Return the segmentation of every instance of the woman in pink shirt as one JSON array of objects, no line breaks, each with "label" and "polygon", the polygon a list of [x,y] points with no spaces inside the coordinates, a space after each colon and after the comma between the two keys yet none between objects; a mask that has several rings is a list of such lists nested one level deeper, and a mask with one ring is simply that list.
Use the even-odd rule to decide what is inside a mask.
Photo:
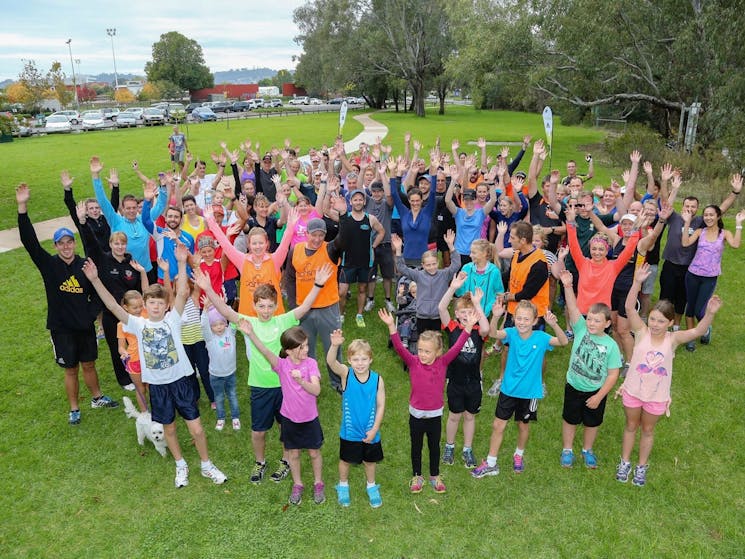
[{"label": "woman in pink shirt", "polygon": [[630,456],[635,444],[637,432],[641,426],[638,464],[634,470],[632,484],[639,486],[645,485],[649,457],[653,445],[655,425],[663,414],[670,414],[672,363],[676,347],[702,335],[710,325],[721,304],[719,297],[713,295],[708,301],[706,313],[696,328],[671,332],[674,316],[674,307],[668,300],[660,300],[649,313],[646,325],[636,309],[637,296],[642,285],[651,273],[649,265],[645,263],[636,272],[633,285],[627,296],[625,306],[635,337],[635,344],[626,378],[616,395],[622,395],[626,421],[623,437],[621,459],[617,467],[616,480],[627,483],[631,472]]}]

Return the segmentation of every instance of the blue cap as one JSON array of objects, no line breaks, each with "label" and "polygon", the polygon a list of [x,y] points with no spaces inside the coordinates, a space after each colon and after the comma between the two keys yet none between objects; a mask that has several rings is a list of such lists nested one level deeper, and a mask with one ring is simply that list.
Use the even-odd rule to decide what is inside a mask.
[{"label": "blue cap", "polygon": [[69,228],[63,227],[57,230],[56,230],[53,237],[53,241],[55,244],[61,241],[65,237],[69,237],[74,240],[75,238],[74,234]]}]

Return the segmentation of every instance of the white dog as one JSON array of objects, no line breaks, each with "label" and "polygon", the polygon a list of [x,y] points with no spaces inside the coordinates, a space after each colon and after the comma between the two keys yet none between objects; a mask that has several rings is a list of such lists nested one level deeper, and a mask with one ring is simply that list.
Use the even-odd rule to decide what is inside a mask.
[{"label": "white dog", "polygon": [[144,441],[146,438],[152,442],[156,450],[165,458],[166,454],[167,444],[165,440],[163,424],[152,421],[150,412],[140,412],[126,395],[123,399],[125,416],[136,419],[136,424],[137,438],[139,445],[144,446]]}]

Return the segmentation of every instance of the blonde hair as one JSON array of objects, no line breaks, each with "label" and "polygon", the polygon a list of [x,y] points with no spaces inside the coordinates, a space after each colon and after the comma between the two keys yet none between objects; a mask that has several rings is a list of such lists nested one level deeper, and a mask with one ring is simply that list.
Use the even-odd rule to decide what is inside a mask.
[{"label": "blonde hair", "polygon": [[487,261],[492,261],[494,254],[494,245],[485,239],[477,239],[471,243],[471,251],[475,250],[480,251],[484,253]]},{"label": "blonde hair", "polygon": [[371,345],[368,341],[361,339],[354,339],[349,345],[347,349],[347,358],[350,359],[354,354],[361,353],[365,354],[371,359],[373,358]]},{"label": "blonde hair", "polygon": [[473,302],[471,293],[467,291],[464,295],[456,299],[453,307],[457,310],[463,308],[475,308],[474,302]]},{"label": "blonde hair", "polygon": [[118,231],[117,232],[113,232],[110,236],[109,242],[120,241],[126,243],[128,242],[128,238],[126,234],[124,232]]},{"label": "blonde hair", "polygon": [[427,342],[434,344],[436,354],[439,355],[442,353],[443,346],[442,337],[440,333],[432,330],[428,330],[419,334],[418,341],[420,344],[422,341]]},{"label": "blonde hair", "polygon": [[133,302],[138,299],[142,300],[143,298],[142,294],[135,290],[127,290],[123,295],[121,301],[121,305],[124,307],[129,306]]},{"label": "blonde hair", "polygon": [[515,310],[515,316],[519,310],[526,310],[532,313],[533,317],[537,319],[538,313],[537,306],[529,300],[524,299],[524,300],[519,301]]}]

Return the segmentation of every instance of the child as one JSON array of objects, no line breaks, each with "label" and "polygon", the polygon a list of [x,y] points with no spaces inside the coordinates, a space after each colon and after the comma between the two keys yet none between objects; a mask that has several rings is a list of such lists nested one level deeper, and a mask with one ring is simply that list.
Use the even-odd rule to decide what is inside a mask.
[{"label": "child", "polygon": [[209,232],[201,233],[197,238],[197,244],[199,257],[197,260],[199,269],[210,278],[211,284],[216,293],[224,294],[223,286],[224,282],[224,268],[221,261],[216,258],[216,254],[217,242]]},{"label": "child", "polygon": [[599,427],[603,421],[607,396],[617,381],[623,362],[619,348],[614,339],[604,332],[611,325],[611,309],[605,303],[596,303],[590,306],[586,318],[580,314],[573,288],[573,277],[570,271],[565,270],[559,275],[564,287],[567,317],[574,333],[574,337],[564,393],[562,437],[564,446],[559,460],[562,467],[571,468],[574,464],[573,442],[578,424],[584,425],[582,456],[586,467],[592,469],[597,468],[597,459],[593,451],[593,446]]},{"label": "child", "polygon": [[460,266],[460,257],[454,249],[455,233],[449,229],[444,238],[450,249],[454,254],[450,266],[442,270],[438,269],[438,258],[436,250],[429,250],[423,253],[421,258],[422,270],[408,267],[402,253],[403,241],[398,235],[392,234],[391,239],[398,273],[407,276],[417,283],[419,294],[417,298],[417,310],[416,315],[418,332],[423,332],[427,330],[440,331],[441,327],[438,309],[438,305],[448,286]]},{"label": "child", "polygon": [[[126,370],[135,386],[138,405],[141,412],[148,412],[146,396],[146,385],[142,384],[141,372],[141,368],[138,345],[136,336],[124,332],[122,323],[118,321],[117,326],[118,352]],[[136,317],[147,316],[144,310],[144,301],[140,292],[133,290],[125,292],[121,301],[122,308],[129,314]]]},{"label": "child", "polygon": [[123,324],[123,332],[136,334],[139,348],[143,382],[149,383],[152,420],[163,424],[168,447],[176,462],[175,486],[179,488],[188,485],[188,466],[182,454],[176,431],[175,418],[176,411],[184,418],[201,460],[201,474],[216,484],[223,484],[228,479],[209,459],[207,441],[200,419],[199,410],[192,384],[188,378],[192,370],[181,340],[181,315],[189,293],[186,274],[186,263],[188,250],[184,244],[178,244],[175,252],[178,265],[178,277],[177,288],[172,310],[168,311],[168,297],[162,285],[152,285],[144,292],[144,300],[148,315],[147,319],[129,315],[114,299],[99,280],[95,264],[90,260],[84,265],[84,273],[94,286],[102,301]]},{"label": "child", "polygon": [[344,341],[342,330],[336,329],[331,335],[331,343],[327,355],[327,363],[341,379],[342,397],[342,419],[340,428],[339,475],[340,481],[336,487],[338,502],[343,507],[350,507],[350,493],[348,480],[350,465],[363,463],[367,481],[366,489],[371,507],[376,508],[381,506],[380,486],[375,482],[376,463],[384,460],[380,434],[380,430],[385,408],[385,389],[383,380],[378,373],[370,370],[372,359],[372,349],[367,341],[359,339],[353,340],[346,349],[350,367],[343,365],[337,359],[338,352]]},{"label": "child", "polygon": [[471,261],[461,269],[466,275],[466,280],[463,284],[454,294],[459,297],[468,292],[473,293],[476,288],[481,288],[483,295],[483,307],[488,317],[498,294],[504,293],[504,287],[500,269],[492,263],[494,246],[485,239],[478,239],[471,244]]},{"label": "child", "polygon": [[474,468],[476,464],[472,449],[475,426],[475,417],[480,411],[482,397],[481,374],[480,365],[485,337],[489,334],[489,322],[480,304],[483,294],[480,288],[476,288],[474,294],[466,293],[455,301],[455,320],[451,320],[448,307],[454,293],[466,280],[466,273],[460,272],[453,280],[439,305],[440,318],[452,345],[464,329],[465,321],[474,315],[479,321],[469,333],[469,338],[455,360],[448,366],[447,377],[447,395],[449,414],[446,426],[446,442],[442,462],[451,466],[454,462],[455,437],[458,430],[461,418],[463,418],[463,445],[462,456],[467,468]]},{"label": "child", "polygon": [[408,348],[412,353],[416,351],[416,342],[418,338],[417,319],[416,320],[417,308],[417,286],[416,282],[409,280],[406,276],[402,276],[398,285],[398,293],[396,298],[398,307],[395,312],[397,319],[397,329],[403,345]]},{"label": "child", "polygon": [[[257,337],[272,351],[277,353],[281,350],[280,336],[286,329],[298,325],[299,321],[310,309],[322,287],[332,274],[332,268],[326,265],[315,272],[314,285],[301,305],[290,311],[275,316],[278,302],[278,293],[271,284],[263,284],[255,287],[253,294],[253,301],[257,316],[251,317],[237,313],[218,296],[211,287],[209,279],[199,271],[195,275],[195,280],[218,311],[233,324],[238,324],[243,318],[250,322]],[[255,457],[255,462],[249,481],[258,485],[263,479],[267,465],[265,458],[266,434],[275,422],[280,423],[281,418],[280,411],[283,401],[279,378],[272,369],[270,364],[246,336],[246,352],[250,365],[248,380],[251,396],[251,439]],[[283,456],[276,471],[271,474],[270,479],[275,482],[281,482],[290,472],[288,449],[283,449]]]},{"label": "child", "polygon": [[225,423],[225,397],[227,396],[230,408],[233,430],[240,430],[241,426],[239,408],[236,387],[236,343],[234,330],[228,328],[226,319],[213,307],[209,306],[201,315],[201,329],[204,337],[209,358],[209,366],[210,384],[214,392],[217,418],[215,429],[219,431],[223,430]]},{"label": "child", "polygon": [[626,309],[635,337],[635,345],[626,379],[615,395],[621,394],[626,418],[622,447],[621,459],[616,469],[616,480],[627,483],[631,470],[630,456],[634,446],[637,432],[641,426],[638,464],[635,468],[632,483],[637,486],[645,486],[649,457],[653,444],[655,426],[662,414],[670,415],[672,362],[677,345],[685,344],[706,333],[721,305],[719,296],[712,296],[708,301],[705,315],[694,329],[669,332],[669,328],[673,325],[675,316],[673,305],[667,300],[658,301],[649,314],[647,326],[641,319],[636,309],[636,299],[642,285],[651,272],[649,265],[645,263],[636,272],[633,285],[626,299]]},{"label": "child", "polygon": [[301,476],[300,451],[307,448],[311,461],[314,478],[313,500],[317,505],[325,502],[324,484],[322,480],[322,456],[320,450],[324,440],[317,409],[317,399],[321,391],[320,374],[316,361],[308,356],[308,336],[300,326],[293,326],[282,333],[280,340],[282,348],[278,357],[261,342],[254,331],[249,320],[241,319],[240,329],[246,334],[257,349],[270,363],[273,371],[279,376],[283,399],[281,409],[282,441],[288,452],[293,485],[289,503],[293,505],[300,505],[304,489]]},{"label": "child", "polygon": [[538,318],[538,312],[536,306],[528,300],[522,300],[518,303],[514,316],[514,326],[503,329],[497,329],[498,320],[505,310],[502,302],[499,298],[494,305],[490,336],[497,338],[510,345],[504,376],[496,408],[492,431],[488,456],[472,473],[473,478],[499,475],[497,459],[507,422],[513,415],[518,423],[518,436],[516,449],[513,458],[513,471],[517,474],[524,472],[523,454],[529,437],[530,421],[537,421],[537,408],[538,400],[543,397],[542,378],[542,365],[545,353],[557,346],[565,346],[568,342],[566,335],[558,325],[556,317],[551,311],[547,311],[544,317],[545,322],[556,332],[557,336],[551,336],[545,332],[533,330]]},{"label": "child", "polygon": [[396,330],[393,316],[386,309],[379,309],[379,318],[388,326],[391,342],[408,369],[411,381],[411,390],[409,400],[409,420],[411,443],[411,457],[413,476],[409,485],[411,493],[421,493],[425,481],[422,476],[422,448],[425,433],[428,438],[430,482],[435,492],[444,493],[447,489],[439,474],[439,465],[441,430],[441,419],[443,411],[443,393],[448,365],[456,358],[465,344],[476,321],[473,315],[466,319],[463,331],[455,342],[446,353],[442,356],[442,337],[439,332],[428,330],[420,333],[417,348],[417,356],[413,355],[402,345]]}]

